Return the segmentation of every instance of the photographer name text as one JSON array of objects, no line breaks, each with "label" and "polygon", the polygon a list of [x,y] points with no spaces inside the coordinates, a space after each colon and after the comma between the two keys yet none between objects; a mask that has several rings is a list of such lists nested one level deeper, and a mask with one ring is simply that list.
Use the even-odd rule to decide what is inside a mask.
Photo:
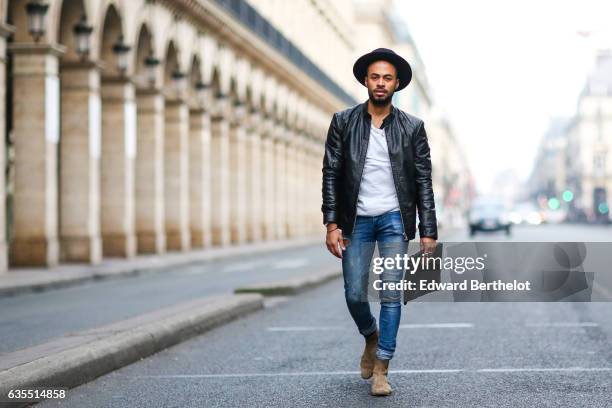
[{"label": "photographer name text", "polygon": [[455,282],[440,282],[425,280],[420,280],[418,289],[416,282],[403,279],[398,282],[383,282],[383,280],[374,280],[373,285],[374,289],[378,291],[385,290],[425,290],[448,291],[458,291],[473,290],[480,290],[489,291],[493,290],[506,291],[531,291],[531,283],[529,280],[523,281],[514,280],[510,282],[506,282],[499,280],[488,282],[484,282],[474,279]]}]

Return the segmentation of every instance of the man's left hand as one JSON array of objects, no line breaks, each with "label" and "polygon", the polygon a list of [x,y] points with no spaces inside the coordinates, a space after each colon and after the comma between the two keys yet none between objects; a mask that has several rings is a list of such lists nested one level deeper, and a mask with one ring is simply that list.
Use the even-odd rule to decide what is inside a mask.
[{"label": "man's left hand", "polygon": [[420,249],[423,254],[428,255],[432,255],[436,247],[437,243],[437,242],[434,238],[426,237],[421,237],[420,240]]}]

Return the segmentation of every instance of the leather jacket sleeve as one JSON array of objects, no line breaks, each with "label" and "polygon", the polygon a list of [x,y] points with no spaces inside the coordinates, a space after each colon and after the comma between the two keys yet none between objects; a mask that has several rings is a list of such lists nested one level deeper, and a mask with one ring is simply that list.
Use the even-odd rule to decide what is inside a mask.
[{"label": "leather jacket sleeve", "polygon": [[423,121],[420,126],[413,140],[415,167],[416,199],[416,203],[419,219],[419,233],[420,237],[430,237],[438,240],[437,224],[431,174],[432,170],[429,145]]},{"label": "leather jacket sleeve", "polygon": [[328,131],[325,146],[325,151],[322,170],[322,199],[323,225],[332,222],[336,223],[338,219],[338,199],[337,194],[339,190],[340,174],[343,164],[341,133],[337,113],[335,113],[332,118]]}]

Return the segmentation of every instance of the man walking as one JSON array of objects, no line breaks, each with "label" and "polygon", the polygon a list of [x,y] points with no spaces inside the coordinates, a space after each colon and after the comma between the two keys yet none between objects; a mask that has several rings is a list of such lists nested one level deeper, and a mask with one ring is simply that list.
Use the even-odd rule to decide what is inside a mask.
[{"label": "man walking", "polygon": [[[322,208],[323,222],[327,227],[326,243],[328,250],[342,260],[345,296],[349,311],[360,333],[365,339],[365,348],[361,358],[361,374],[364,379],[372,377],[371,395],[388,395],[393,391],[387,380],[388,364],[395,350],[397,333],[401,315],[401,290],[384,290],[379,292],[381,304],[378,329],[367,298],[369,270],[376,242],[381,258],[403,256],[407,251],[409,240],[414,239],[416,231],[416,211],[419,216],[420,248],[425,253],[432,253],[436,246],[437,225],[431,177],[430,151],[423,121],[396,108],[391,102],[394,93],[406,87],[411,80],[412,70],[407,61],[389,49],[380,48],[360,57],[354,64],[353,73],[357,80],[368,89],[369,100],[334,114],[328,131],[323,162]],[[384,269],[382,276],[382,282],[399,282],[403,276],[403,269]]]}]

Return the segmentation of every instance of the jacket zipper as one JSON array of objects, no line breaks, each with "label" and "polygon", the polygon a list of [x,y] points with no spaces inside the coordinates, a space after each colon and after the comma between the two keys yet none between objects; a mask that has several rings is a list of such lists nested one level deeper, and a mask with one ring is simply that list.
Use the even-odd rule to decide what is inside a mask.
[{"label": "jacket zipper", "polygon": [[404,241],[409,241],[407,236],[406,229],[406,224],[405,224],[402,212],[401,204],[399,202],[399,194],[397,184],[397,180],[395,172],[395,167],[393,166],[393,162],[391,159],[391,154],[389,150],[389,139],[386,131],[385,130],[385,135],[387,143],[387,147],[389,158],[391,164],[393,177],[394,179],[394,183],[397,199],[398,197],[398,204],[400,208],[400,215],[403,227],[403,233]]},{"label": "jacket zipper", "polygon": [[358,200],[360,190],[361,186],[361,182],[365,165],[365,157],[362,156],[367,156],[367,151],[369,144],[369,134],[368,132],[368,137],[366,138],[366,142],[364,152],[365,150],[365,155],[362,154],[361,160],[359,160],[363,162],[358,183],[358,192],[357,196],[355,200],[354,213],[354,219],[353,226],[351,232],[351,234],[353,234],[355,227],[356,223]]}]

